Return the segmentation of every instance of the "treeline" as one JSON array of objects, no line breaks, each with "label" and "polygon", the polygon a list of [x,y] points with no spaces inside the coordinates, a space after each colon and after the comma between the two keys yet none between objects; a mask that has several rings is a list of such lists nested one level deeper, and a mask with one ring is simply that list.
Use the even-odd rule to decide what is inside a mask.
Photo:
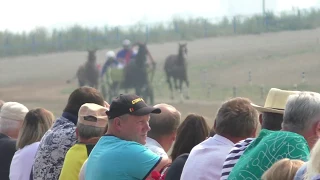
[{"label": "treeline", "polygon": [[0,32],[0,57],[33,54],[38,54],[56,52],[79,50],[83,50],[95,48],[118,47],[124,38],[128,38],[133,41],[145,41],[150,43],[180,40],[190,40],[199,38],[221,36],[225,36],[237,34],[254,34],[266,32],[274,32],[286,30],[291,30],[312,29],[320,26],[320,10],[315,8],[306,10],[295,10],[289,13],[284,12],[278,15],[272,12],[268,12],[264,15],[260,14],[248,17],[245,16],[225,17],[215,22],[209,19],[201,18],[182,19],[176,18],[170,22],[151,25],[140,23],[130,27],[112,27],[106,26],[103,28],[87,28],[77,25],[64,30],[54,29],[53,31],[43,28],[38,28],[28,33],[13,33],[8,31]]}]

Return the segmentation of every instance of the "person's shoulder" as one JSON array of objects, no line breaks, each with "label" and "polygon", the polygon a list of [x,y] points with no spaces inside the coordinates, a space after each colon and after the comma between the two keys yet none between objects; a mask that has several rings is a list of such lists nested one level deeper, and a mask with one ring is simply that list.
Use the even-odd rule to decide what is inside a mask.
[{"label": "person's shoulder", "polygon": [[303,136],[294,132],[284,131],[274,131],[276,132],[272,133],[269,135],[268,136],[269,139],[274,139],[275,141],[280,140],[291,141],[307,143]]},{"label": "person's shoulder", "polygon": [[16,151],[16,140],[11,138],[4,138],[2,139],[1,140],[1,146],[0,148],[4,150],[5,149],[7,149],[7,151]]}]

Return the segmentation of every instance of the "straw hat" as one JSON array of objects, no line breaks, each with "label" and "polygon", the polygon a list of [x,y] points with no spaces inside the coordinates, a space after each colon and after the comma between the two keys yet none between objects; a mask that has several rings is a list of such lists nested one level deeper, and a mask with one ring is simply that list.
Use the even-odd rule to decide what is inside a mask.
[{"label": "straw hat", "polygon": [[286,107],[287,100],[290,95],[299,93],[299,91],[291,91],[283,90],[276,88],[271,88],[268,93],[265,103],[263,107],[252,103],[250,104],[259,111],[262,112],[266,112],[282,114],[284,113],[285,105]]}]

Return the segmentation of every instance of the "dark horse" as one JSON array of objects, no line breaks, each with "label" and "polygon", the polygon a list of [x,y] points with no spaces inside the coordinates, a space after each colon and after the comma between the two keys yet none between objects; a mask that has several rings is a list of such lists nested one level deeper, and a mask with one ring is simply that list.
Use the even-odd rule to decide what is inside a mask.
[{"label": "dark horse", "polygon": [[[150,104],[154,104],[153,89],[150,82],[152,80],[155,68],[155,64],[153,59],[148,49],[147,48],[146,44],[142,43],[135,43],[137,44],[134,44],[138,46],[138,50],[137,54],[133,60],[123,69],[124,77],[122,81],[123,82],[112,82],[112,83],[109,87],[109,96],[114,96],[118,95],[118,92],[120,88],[124,89],[127,92],[129,88],[134,88],[135,92],[138,96],[142,96],[145,100],[149,100]],[[149,77],[149,69],[147,62],[147,56],[149,56],[152,62],[151,74]]]},{"label": "dark horse", "polygon": [[[99,70],[97,66],[96,59],[96,50],[88,50],[88,58],[86,62],[79,67],[76,73],[76,75],[73,79],[77,78],[80,87],[88,85],[86,86],[89,86],[98,89],[99,75]],[[67,83],[70,83],[71,81],[72,80],[68,80]]]},{"label": "dark horse", "polygon": [[[187,48],[187,44],[180,44],[179,42],[179,46],[178,55],[173,55],[173,54],[168,56],[165,61],[164,68],[166,75],[168,85],[169,83],[169,88],[171,92],[171,99],[173,99],[174,98],[172,85],[171,78],[173,78],[176,91],[178,89],[182,99],[183,96],[182,91],[182,86],[184,81],[186,84],[187,88],[189,88],[189,82],[187,74],[187,65],[186,56],[188,51]],[[189,95],[187,90],[186,99],[189,99]],[[178,88],[177,80],[179,80],[179,86]]]}]

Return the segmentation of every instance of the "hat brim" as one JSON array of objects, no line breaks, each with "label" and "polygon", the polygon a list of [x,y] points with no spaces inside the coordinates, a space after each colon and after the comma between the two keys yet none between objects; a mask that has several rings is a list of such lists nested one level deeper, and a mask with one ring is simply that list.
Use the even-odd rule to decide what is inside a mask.
[{"label": "hat brim", "polygon": [[278,109],[268,108],[262,107],[258,105],[251,103],[251,107],[252,106],[260,112],[268,112],[272,113],[283,114],[284,112],[284,110]]},{"label": "hat brim", "polygon": [[138,110],[131,113],[129,114],[137,116],[142,116],[147,115],[153,113],[153,114],[157,114],[161,113],[161,109],[160,108],[149,107],[145,107],[138,109]]}]

